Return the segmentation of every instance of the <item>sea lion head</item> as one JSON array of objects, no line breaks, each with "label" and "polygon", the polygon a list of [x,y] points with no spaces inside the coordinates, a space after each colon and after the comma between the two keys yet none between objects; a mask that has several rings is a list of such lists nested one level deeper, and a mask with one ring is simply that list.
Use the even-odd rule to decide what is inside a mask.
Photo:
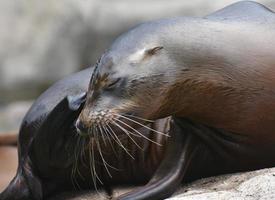
[{"label": "sea lion head", "polygon": [[123,127],[124,123],[131,124],[133,120],[139,120],[140,123],[153,119],[165,117],[165,113],[160,113],[164,95],[166,91],[166,86],[168,82],[174,78],[170,75],[172,70],[167,70],[169,66],[173,67],[173,63],[167,52],[166,47],[161,38],[161,34],[155,34],[161,30],[154,28],[157,26],[147,23],[133,29],[119,37],[113,44],[101,57],[98,61],[90,81],[86,103],[76,123],[76,127],[83,132],[87,132],[96,126],[100,129],[107,124],[118,124]]}]

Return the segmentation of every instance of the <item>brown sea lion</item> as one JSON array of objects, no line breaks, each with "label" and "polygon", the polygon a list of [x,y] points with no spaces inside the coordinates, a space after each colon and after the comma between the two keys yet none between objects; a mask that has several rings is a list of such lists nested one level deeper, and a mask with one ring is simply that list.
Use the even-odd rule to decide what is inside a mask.
[{"label": "brown sea lion", "polygon": [[[181,133],[185,138],[180,160],[181,166],[172,173],[167,172],[165,176],[155,176],[147,185],[142,188],[119,197],[119,199],[162,199],[172,194],[178,184],[188,177],[205,176],[222,173],[263,168],[275,165],[275,19],[275,15],[272,11],[261,5],[253,2],[241,2],[232,5],[203,18],[189,18],[183,17],[153,21],[145,23],[136,27],[119,37],[103,55],[97,64],[90,82],[86,103],[76,123],[79,132],[90,137],[96,137],[100,133],[94,129],[101,124],[110,126],[114,129],[119,129],[118,125],[124,125],[133,130],[141,125],[134,119],[144,119],[153,120],[169,116],[175,121],[175,126],[170,133]],[[157,171],[166,171],[167,167],[161,166]]]}]

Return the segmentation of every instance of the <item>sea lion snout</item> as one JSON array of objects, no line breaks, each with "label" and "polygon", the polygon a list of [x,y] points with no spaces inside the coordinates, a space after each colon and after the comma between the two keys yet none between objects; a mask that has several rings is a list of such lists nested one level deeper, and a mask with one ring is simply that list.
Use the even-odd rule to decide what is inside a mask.
[{"label": "sea lion snout", "polygon": [[75,123],[75,126],[78,134],[81,135],[84,133],[87,133],[88,131],[88,127],[78,119]]},{"label": "sea lion snout", "polygon": [[100,110],[102,111],[98,111],[90,112],[87,116],[84,114],[80,115],[79,119],[76,121],[75,126],[77,130],[77,133],[83,136],[84,135],[86,135],[93,136],[97,131],[101,131],[102,128],[107,126],[112,122],[116,120],[116,114],[108,110]]}]

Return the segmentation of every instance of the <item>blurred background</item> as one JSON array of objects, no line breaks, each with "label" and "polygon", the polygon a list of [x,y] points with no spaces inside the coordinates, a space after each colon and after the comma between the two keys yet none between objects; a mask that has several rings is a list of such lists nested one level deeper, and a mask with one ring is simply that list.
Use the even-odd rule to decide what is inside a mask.
[{"label": "blurred background", "polygon": [[[30,0],[0,0],[0,11],[1,15],[0,22],[0,114],[0,133],[13,130],[17,131],[22,118],[33,101],[42,92],[54,82],[68,75],[94,64],[97,59],[100,55],[111,43],[118,35],[132,27],[142,22],[155,19],[178,16],[203,16],[232,3],[237,0],[194,0],[190,1],[186,0],[129,0],[65,0],[61,1],[51,0],[44,1]],[[257,2],[262,3],[270,8],[275,10],[275,0],[258,0]]]}]

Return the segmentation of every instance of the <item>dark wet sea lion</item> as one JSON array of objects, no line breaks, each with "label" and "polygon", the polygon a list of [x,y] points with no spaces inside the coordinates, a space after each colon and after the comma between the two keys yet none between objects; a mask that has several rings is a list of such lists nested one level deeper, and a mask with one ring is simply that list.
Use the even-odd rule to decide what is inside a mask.
[{"label": "dark wet sea lion", "polygon": [[[19,136],[19,164],[16,176],[4,192],[0,194],[0,199],[3,200],[45,199],[56,194],[77,189],[89,189],[94,190],[94,181],[99,185],[100,181],[104,182],[104,186],[108,186],[120,184],[143,184],[147,182],[154,173],[164,156],[164,150],[173,151],[177,151],[176,148],[181,149],[180,144],[176,145],[169,145],[172,147],[167,149],[167,137],[165,136],[154,134],[149,130],[145,128],[137,129],[143,134],[163,146],[159,146],[145,140],[141,137],[131,137],[137,143],[135,144],[128,137],[124,137],[121,133],[118,140],[106,141],[106,145],[102,140],[98,139],[99,143],[95,145],[92,157],[89,144],[92,142],[87,138],[82,138],[77,134],[74,124],[81,110],[90,77],[92,73],[93,69],[89,68],[73,75],[58,82],[51,87],[38,98],[26,115],[22,123]],[[163,132],[167,132],[169,126],[168,119],[162,119],[149,126]],[[109,176],[98,150],[98,144],[101,145],[101,152],[104,157],[108,169],[112,177]],[[174,141],[170,139],[169,143],[178,143],[175,141],[183,136],[179,135],[178,137],[173,137]],[[144,150],[142,152],[136,145],[138,145]],[[5,137],[2,141],[8,142]],[[109,146],[111,141],[113,146]]]},{"label": "dark wet sea lion", "polygon": [[[175,188],[185,177],[197,175],[205,176],[214,174],[268,167],[275,165],[275,42],[275,15],[272,11],[257,3],[251,2],[241,2],[232,5],[203,18],[177,18],[154,21],[142,24],[119,37],[102,57],[95,70],[90,83],[87,99],[76,125],[81,132],[90,134],[97,133],[88,131],[103,121],[108,121],[115,127],[115,122],[126,123],[134,129],[137,124],[125,117],[130,115],[147,119],[157,119],[172,115],[176,128],[170,132],[182,133],[186,138],[181,160],[182,164],[172,176],[156,177],[149,184],[137,191],[125,195],[120,199],[161,199],[171,195]],[[160,168],[157,170],[165,170],[168,168]]]},{"label": "dark wet sea lion", "polygon": [[[92,69],[88,69],[69,78],[63,80],[59,82],[52,87],[39,97],[27,114],[24,119],[21,126],[20,131],[18,148],[19,160],[19,164],[17,174],[13,180],[4,192],[0,195],[0,199],[41,199],[43,194],[46,192],[42,191],[42,187],[40,179],[36,174],[35,168],[33,161],[33,155],[32,150],[33,142],[35,137],[40,134],[43,124],[47,123],[47,117],[56,106],[61,105],[62,107],[62,100],[68,95],[73,95],[78,94],[84,90],[86,82],[84,81],[86,76],[88,80],[88,75],[85,74],[91,73]],[[44,147],[42,142],[40,151],[50,148],[50,144]],[[51,130],[53,134],[58,133],[59,130]],[[50,167],[55,167],[49,164],[49,171],[54,169]],[[63,136],[61,131],[59,139],[61,140]],[[63,120],[64,121],[69,116],[65,116]],[[46,161],[42,156],[41,160]],[[84,80],[80,82],[79,79]]]}]

